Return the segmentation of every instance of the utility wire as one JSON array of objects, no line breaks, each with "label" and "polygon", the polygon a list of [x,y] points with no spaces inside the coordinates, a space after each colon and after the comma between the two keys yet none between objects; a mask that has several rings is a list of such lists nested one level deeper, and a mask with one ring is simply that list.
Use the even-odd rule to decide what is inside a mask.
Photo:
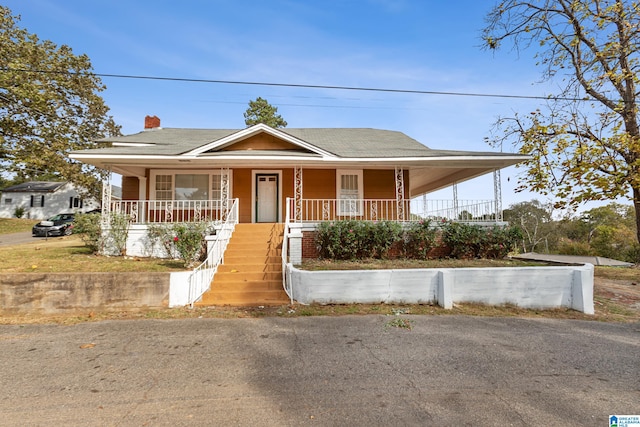
[{"label": "utility wire", "polygon": [[317,89],[327,89],[351,91],[358,91],[413,94],[455,96],[478,97],[504,98],[515,99],[531,99],[565,101],[586,101],[590,99],[586,98],[524,95],[493,94],[483,93],[454,92],[401,89],[347,86],[329,85],[321,85],[286,83],[247,81],[224,80],[216,79],[204,79],[173,77],[150,76],[104,73],[82,73],[70,71],[36,70],[18,69],[4,67],[0,71],[27,72],[46,74],[87,75],[92,75],[107,78],[113,78],[147,80],[180,82],[221,84],[262,86],[273,87],[283,87]]}]

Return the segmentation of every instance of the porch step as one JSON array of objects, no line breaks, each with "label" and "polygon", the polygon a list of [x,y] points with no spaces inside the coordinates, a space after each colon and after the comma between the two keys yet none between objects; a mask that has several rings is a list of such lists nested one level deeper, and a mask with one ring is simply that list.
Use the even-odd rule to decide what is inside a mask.
[{"label": "porch step", "polygon": [[219,266],[210,288],[195,305],[201,306],[218,305],[242,306],[283,305],[289,303],[289,299],[282,287],[282,264],[281,254],[284,229],[284,224],[264,224],[237,224],[225,251],[223,264]]}]

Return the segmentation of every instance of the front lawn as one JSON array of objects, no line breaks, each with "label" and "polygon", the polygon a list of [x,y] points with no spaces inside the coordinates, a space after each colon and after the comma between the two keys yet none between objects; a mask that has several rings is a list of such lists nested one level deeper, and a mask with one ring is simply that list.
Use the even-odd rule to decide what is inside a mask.
[{"label": "front lawn", "polygon": [[0,234],[5,234],[21,232],[26,232],[30,231],[35,224],[39,222],[38,220],[27,219],[17,218],[0,218]]},{"label": "front lawn", "polygon": [[95,255],[85,246],[79,236],[74,235],[46,239],[35,239],[30,243],[12,246],[0,247],[1,273],[50,272],[166,272],[184,270],[184,264],[180,261],[173,260],[127,257],[110,257]]}]

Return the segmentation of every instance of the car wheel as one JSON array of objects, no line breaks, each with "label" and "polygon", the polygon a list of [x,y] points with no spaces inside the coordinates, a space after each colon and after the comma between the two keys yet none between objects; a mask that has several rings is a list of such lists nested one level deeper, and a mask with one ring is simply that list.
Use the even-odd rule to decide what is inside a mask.
[{"label": "car wheel", "polygon": [[72,233],[72,228],[70,227],[66,227],[64,230],[63,234],[66,236],[71,235]]}]

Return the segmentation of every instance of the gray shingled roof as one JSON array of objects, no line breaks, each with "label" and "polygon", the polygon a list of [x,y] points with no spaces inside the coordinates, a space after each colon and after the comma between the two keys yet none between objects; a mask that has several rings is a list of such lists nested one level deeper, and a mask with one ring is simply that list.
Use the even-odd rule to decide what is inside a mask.
[{"label": "gray shingled roof", "polygon": [[66,183],[64,182],[36,181],[32,181],[30,182],[26,182],[5,188],[1,192],[53,192]]},{"label": "gray shingled roof", "polygon": [[[366,128],[285,128],[278,130],[300,140],[343,158],[428,157],[480,155],[485,154],[494,156],[501,153],[446,150],[433,150],[401,132]],[[244,129],[194,129],[163,128],[149,130],[126,136],[107,138],[97,141],[131,144],[151,144],[147,146],[119,146],[78,151],[74,153],[82,154],[139,155],[180,155],[227,137]],[[213,155],[212,151],[204,154],[204,156]],[[253,155],[259,154],[254,151]]]}]

